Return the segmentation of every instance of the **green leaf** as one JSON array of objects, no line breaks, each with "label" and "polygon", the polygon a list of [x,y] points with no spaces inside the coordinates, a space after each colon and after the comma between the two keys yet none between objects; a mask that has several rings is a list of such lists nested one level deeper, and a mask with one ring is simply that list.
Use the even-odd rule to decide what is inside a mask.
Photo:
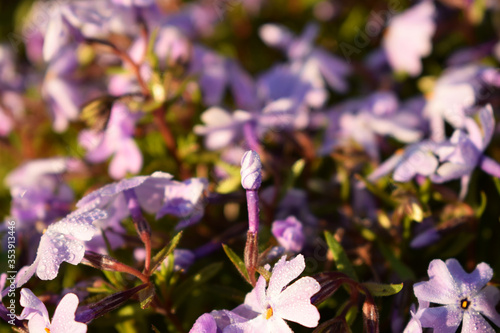
[{"label": "green leaf", "polygon": [[383,243],[379,241],[377,244],[382,254],[402,280],[416,280],[415,274],[413,272],[407,265],[402,262],[393,254],[392,250]]},{"label": "green leaf", "polygon": [[325,230],[325,238],[330,249],[332,251],[337,270],[348,275],[348,276],[352,278],[356,281],[358,281],[358,279],[354,269],[351,264],[343,248],[340,243],[336,240],[332,234]]},{"label": "green leaf", "polygon": [[153,299],[155,295],[155,290],[154,285],[151,285],[141,290],[138,294],[141,308],[144,309],[148,308],[153,300]]},{"label": "green leaf", "polygon": [[251,284],[249,277],[249,275],[244,262],[231,248],[224,244],[222,244],[224,250],[226,254],[234,265],[240,274],[243,276],[245,280]]},{"label": "green leaf", "polygon": [[398,293],[402,290],[403,286],[403,283],[397,284],[382,284],[370,282],[366,282],[361,284],[366,287],[371,294],[371,295],[376,296],[390,296]]},{"label": "green leaf", "polygon": [[174,252],[173,251],[177,246],[179,242],[182,235],[182,231],[180,231],[177,235],[173,237],[171,241],[153,257],[152,262],[152,267],[149,272],[155,272],[156,270],[170,253]]},{"label": "green leaf", "polygon": [[172,295],[172,299],[174,302],[172,310],[174,310],[179,307],[182,303],[193,291],[195,289],[199,287],[207,281],[218,274],[218,272],[222,269],[223,265],[220,261],[209,265],[203,268],[197,273],[191,276],[187,280],[177,287],[173,289],[175,293]]},{"label": "green leaf", "polygon": [[487,198],[486,194],[482,191],[481,192],[481,201],[480,206],[476,209],[475,216],[478,218],[480,218],[484,212],[485,209],[487,204]]},{"label": "green leaf", "polygon": [[495,177],[491,177],[493,178],[493,181],[497,190],[497,191],[500,195],[500,178]]}]

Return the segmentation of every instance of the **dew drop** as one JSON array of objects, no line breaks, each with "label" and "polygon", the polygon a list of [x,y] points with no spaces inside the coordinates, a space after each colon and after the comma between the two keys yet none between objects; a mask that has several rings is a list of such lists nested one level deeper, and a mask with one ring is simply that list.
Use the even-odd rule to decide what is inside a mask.
[{"label": "dew drop", "polygon": [[58,253],[58,249],[56,248],[54,248],[52,249],[53,253]]},{"label": "dew drop", "polygon": [[70,261],[74,260],[75,257],[74,254],[70,253],[68,256],[68,260]]},{"label": "dew drop", "polygon": [[41,264],[38,266],[38,270],[41,272],[44,272],[46,268],[47,267],[43,264]]}]

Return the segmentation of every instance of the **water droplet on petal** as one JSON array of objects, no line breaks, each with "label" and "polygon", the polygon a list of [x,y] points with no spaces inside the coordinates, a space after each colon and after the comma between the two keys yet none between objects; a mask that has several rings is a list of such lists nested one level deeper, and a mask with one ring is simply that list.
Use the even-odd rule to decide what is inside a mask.
[{"label": "water droplet on petal", "polygon": [[56,248],[54,248],[52,249],[53,253],[58,253],[58,249]]},{"label": "water droplet on petal", "polygon": [[46,268],[47,267],[43,264],[41,264],[38,266],[38,270],[41,272],[44,272]]},{"label": "water droplet on petal", "polygon": [[70,253],[68,256],[68,261],[73,261],[75,257],[74,254]]}]

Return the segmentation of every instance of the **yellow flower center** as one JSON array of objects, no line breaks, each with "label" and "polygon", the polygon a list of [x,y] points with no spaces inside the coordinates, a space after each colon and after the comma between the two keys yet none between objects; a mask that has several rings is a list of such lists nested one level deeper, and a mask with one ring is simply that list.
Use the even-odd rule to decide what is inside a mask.
[{"label": "yellow flower center", "polygon": [[466,299],[461,300],[461,305],[462,309],[467,309],[470,305],[470,301],[469,303],[468,299],[464,298]]},{"label": "yellow flower center", "polygon": [[273,311],[271,307],[269,307],[266,312],[266,320],[267,320],[273,316]]},{"label": "yellow flower center", "polygon": [[45,330],[47,333],[51,333],[50,329],[49,328],[45,328]]}]

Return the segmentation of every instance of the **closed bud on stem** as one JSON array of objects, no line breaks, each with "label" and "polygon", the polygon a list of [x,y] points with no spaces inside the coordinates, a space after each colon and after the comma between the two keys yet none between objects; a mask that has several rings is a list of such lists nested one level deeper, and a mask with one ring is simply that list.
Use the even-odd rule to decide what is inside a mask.
[{"label": "closed bud on stem", "polygon": [[242,187],[247,190],[256,190],[260,187],[262,180],[262,166],[259,155],[253,150],[248,150],[243,156],[241,162],[241,171],[240,169]]}]

